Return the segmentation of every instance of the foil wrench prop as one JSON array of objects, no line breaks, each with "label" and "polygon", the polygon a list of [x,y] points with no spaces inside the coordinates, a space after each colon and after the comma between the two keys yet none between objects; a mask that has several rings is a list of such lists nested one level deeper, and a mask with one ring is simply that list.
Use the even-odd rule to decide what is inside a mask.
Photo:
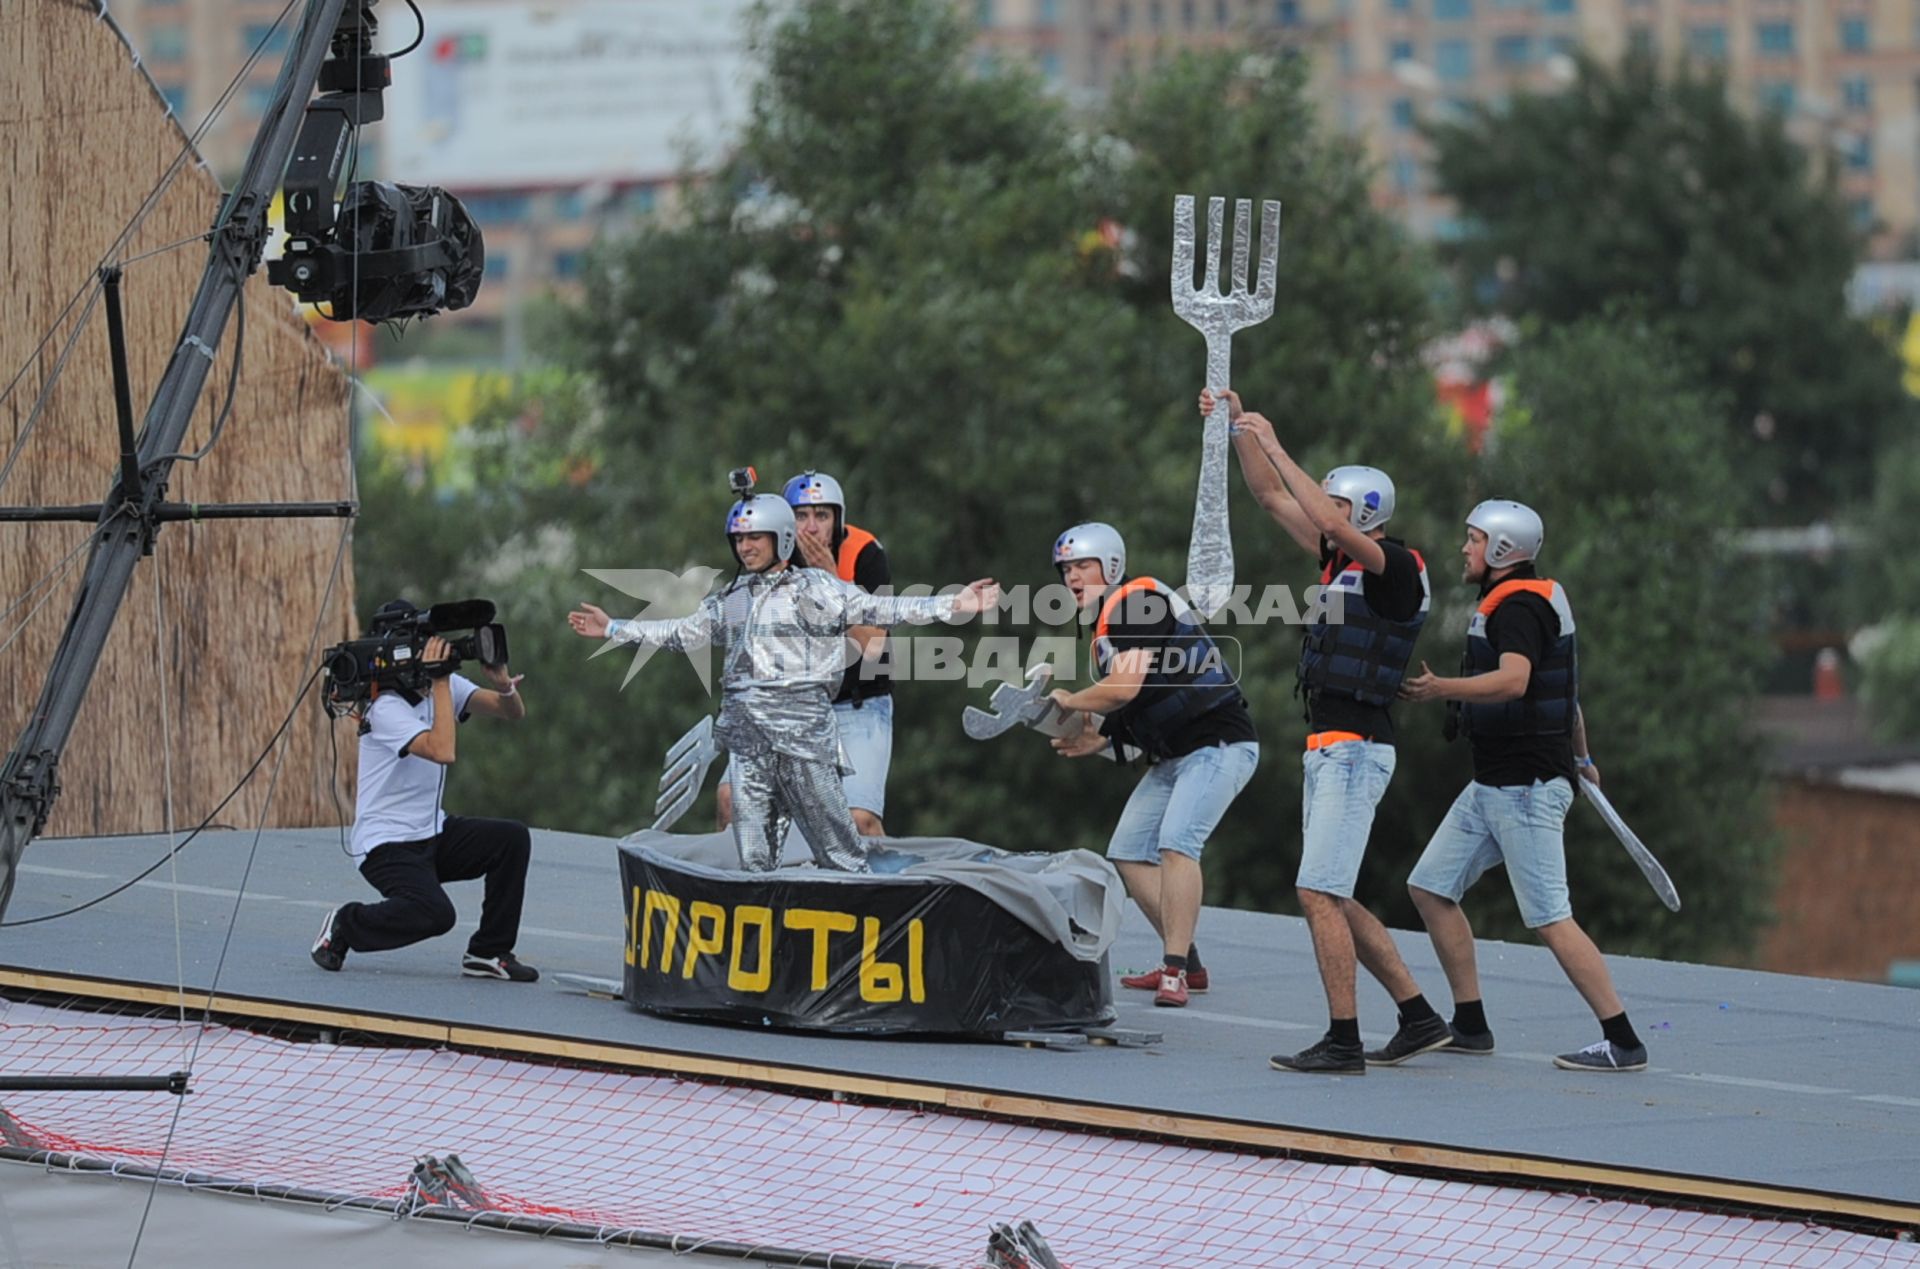
[{"label": "foil wrench prop", "polygon": [[703,717],[670,747],[665,757],[664,769],[658,785],[660,793],[655,805],[656,818],[650,826],[651,831],[666,831],[689,810],[703,788],[708,770],[721,753],[715,737],[713,716]]},{"label": "foil wrench prop", "polygon": [[968,736],[977,740],[987,740],[1001,735],[1018,725],[1024,725],[1051,737],[1067,737],[1078,731],[1078,723],[1073,711],[1064,710],[1050,698],[1052,667],[1043,661],[1029,669],[1024,688],[1005,682],[996,685],[990,697],[990,710],[968,705],[963,712],[963,728]]},{"label": "foil wrench prop", "polygon": [[1603,821],[1633,859],[1659,898],[1669,910],[1677,912],[1681,907],[1681,901],[1667,872],[1651,852],[1620,816],[1597,784],[1580,777],[1577,781],[1581,791],[1599,813]]},{"label": "foil wrench prop", "polygon": [[[968,736],[976,740],[988,740],[1003,734],[1017,725],[1028,727],[1050,737],[1060,738],[1074,735],[1080,728],[1077,711],[1063,709],[1051,699],[1052,666],[1042,661],[1029,669],[1024,688],[1005,682],[996,685],[990,697],[990,711],[970,705],[963,710],[963,728]],[[1122,755],[1116,756],[1111,745],[1100,754],[1109,760],[1130,762],[1139,756],[1139,750],[1127,744]]]},{"label": "foil wrench prop", "polygon": [[[1205,386],[1219,392],[1230,387],[1232,334],[1269,319],[1275,302],[1281,204],[1272,200],[1263,201],[1258,276],[1254,290],[1247,289],[1252,244],[1252,201],[1236,199],[1230,282],[1223,294],[1220,267],[1225,198],[1210,197],[1204,276],[1196,287],[1194,274],[1195,240],[1194,196],[1180,195],[1175,198],[1175,227],[1170,288],[1174,313],[1204,335],[1207,357]],[[1204,422],[1202,457],[1187,568],[1188,599],[1203,617],[1211,617],[1232,597],[1234,562],[1228,523],[1229,407],[1223,398]]]}]

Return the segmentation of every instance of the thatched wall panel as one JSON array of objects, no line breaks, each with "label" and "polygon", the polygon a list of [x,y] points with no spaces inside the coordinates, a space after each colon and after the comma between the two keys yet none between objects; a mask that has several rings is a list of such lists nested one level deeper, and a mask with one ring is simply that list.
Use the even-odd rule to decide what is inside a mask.
[{"label": "thatched wall panel", "polygon": [[[140,564],[61,767],[63,793],[47,832],[58,835],[148,831],[163,824],[165,752],[172,754],[175,821],[190,825],[211,810],[269,740],[313,664],[306,654],[317,624],[321,647],[351,633],[351,559],[321,611],[342,528],[338,520],[185,523],[164,528],[156,556]],[[0,386],[19,369],[186,141],[116,31],[86,3],[34,0],[0,9],[0,229],[9,314],[0,328]],[[214,451],[200,465],[176,465],[169,496],[199,502],[344,499],[350,496],[348,386],[285,296],[258,275],[248,285],[244,360],[232,415]],[[97,502],[113,479],[118,452],[104,314],[96,309],[0,493],[0,504]],[[194,243],[127,264],[124,287],[135,412],[139,419],[170,358],[205,261],[205,245]],[[9,747],[31,711],[78,588],[84,557],[51,588],[51,598],[0,653],[0,731]],[[295,721],[268,823],[301,826],[338,822],[327,724],[311,697]],[[221,194],[212,176],[191,159],[118,254],[128,259],[206,231]],[[0,608],[12,604],[87,535],[86,525],[0,525]],[[0,410],[0,446],[11,451],[76,319],[70,316]],[[189,434],[187,449],[204,444],[220,408],[238,326],[230,322]],[[236,826],[258,822],[272,762],[218,818]],[[342,734],[339,790],[351,789],[352,736]],[[38,593],[0,622],[3,641],[39,599]],[[162,727],[162,692],[171,712],[171,736]]]}]

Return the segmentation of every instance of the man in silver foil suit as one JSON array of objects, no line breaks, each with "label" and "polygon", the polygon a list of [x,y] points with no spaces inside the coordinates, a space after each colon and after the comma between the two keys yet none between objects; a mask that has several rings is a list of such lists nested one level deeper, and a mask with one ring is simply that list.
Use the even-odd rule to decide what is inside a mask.
[{"label": "man in silver foil suit", "polygon": [[711,644],[722,648],[722,704],[714,734],[734,758],[733,830],[744,870],[762,872],[776,868],[787,825],[797,822],[821,868],[868,872],[867,849],[854,824],[842,783],[843,767],[831,701],[849,661],[845,636],[850,627],[932,623],[987,610],[998,605],[1001,590],[992,579],[977,580],[956,594],[924,597],[877,597],[820,569],[790,565],[797,533],[794,512],[783,496],[743,494],[729,511],[725,528],[741,573],[691,615],[673,620],[618,620],[585,602],[567,618],[578,635],[685,652]]}]

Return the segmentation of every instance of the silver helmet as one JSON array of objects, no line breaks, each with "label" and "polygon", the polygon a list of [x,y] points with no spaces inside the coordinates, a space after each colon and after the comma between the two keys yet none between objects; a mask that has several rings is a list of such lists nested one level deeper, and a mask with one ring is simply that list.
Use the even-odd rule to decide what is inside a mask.
[{"label": "silver helmet", "polygon": [[1491,499],[1480,503],[1467,515],[1466,524],[1485,533],[1488,539],[1485,560],[1489,569],[1499,569],[1537,558],[1544,542],[1544,525],[1539,515],[1529,507],[1513,500]]},{"label": "silver helmet", "polygon": [[770,533],[776,536],[776,561],[787,559],[793,551],[796,537],[796,523],[792,508],[783,497],[770,494],[756,494],[742,499],[733,504],[727,516],[726,531],[730,544],[735,536],[754,533]]},{"label": "silver helmet", "polygon": [[834,477],[809,470],[791,478],[784,486],[784,497],[789,505],[796,508],[809,505],[823,505],[837,508],[843,521],[846,513],[846,504],[842,487]]},{"label": "silver helmet", "polygon": [[1059,535],[1053,547],[1052,560],[1056,568],[1077,560],[1096,560],[1100,562],[1105,583],[1112,586],[1125,574],[1126,550],[1123,539],[1117,530],[1105,523],[1090,522],[1076,525]]},{"label": "silver helmet", "polygon": [[1355,528],[1363,532],[1369,532],[1382,526],[1393,516],[1396,503],[1395,486],[1386,473],[1374,467],[1354,465],[1333,468],[1322,482],[1322,489],[1331,496],[1347,500],[1350,505],[1349,520]]}]

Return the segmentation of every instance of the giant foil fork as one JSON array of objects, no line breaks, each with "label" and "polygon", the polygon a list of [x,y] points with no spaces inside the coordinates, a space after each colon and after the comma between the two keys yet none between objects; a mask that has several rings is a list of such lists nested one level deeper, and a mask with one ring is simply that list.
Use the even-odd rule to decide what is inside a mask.
[{"label": "giant foil fork", "polygon": [[[1232,334],[1270,318],[1275,298],[1281,203],[1270,200],[1263,202],[1257,288],[1248,291],[1248,272],[1252,246],[1252,200],[1236,200],[1230,288],[1222,294],[1220,264],[1225,198],[1209,198],[1204,280],[1196,287],[1194,275],[1195,221],[1193,195],[1176,196],[1171,295],[1174,312],[1204,336],[1207,353],[1206,385],[1218,393],[1230,386]],[[1188,597],[1202,615],[1210,616],[1229,600],[1234,586],[1234,562],[1228,524],[1228,406],[1222,398],[1205,421],[1202,458],[1187,570]]]}]

